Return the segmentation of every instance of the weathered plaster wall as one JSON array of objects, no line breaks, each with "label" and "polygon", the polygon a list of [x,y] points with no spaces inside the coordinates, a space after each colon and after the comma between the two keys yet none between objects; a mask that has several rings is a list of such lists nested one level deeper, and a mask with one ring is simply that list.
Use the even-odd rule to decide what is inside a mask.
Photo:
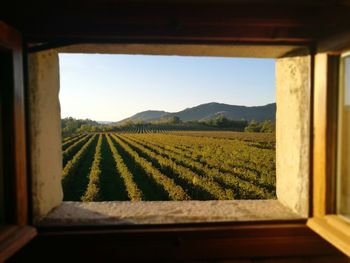
[{"label": "weathered plaster wall", "polygon": [[302,216],[308,216],[309,170],[309,153],[310,147],[309,143],[310,133],[310,56],[306,55],[282,58],[276,60],[276,100],[277,104],[276,123],[276,163],[277,185],[277,196],[280,202],[293,210]]},{"label": "weathered plaster wall", "polygon": [[108,44],[77,44],[75,45],[67,46],[59,48],[59,52],[66,53],[96,53],[119,54],[133,54],[156,55],[168,55],[191,56],[208,56],[231,57],[250,57],[265,58],[280,57],[285,54],[301,48],[300,46],[272,45],[216,45],[188,44],[184,45],[180,44]]},{"label": "weathered plaster wall", "polygon": [[60,108],[58,96],[59,90],[59,73],[58,54],[54,51],[47,51],[31,54],[29,56],[29,116],[31,139],[30,137],[31,157],[32,186],[33,206],[33,211],[34,219],[39,219],[47,214],[50,210],[58,205],[62,202],[63,196],[61,185],[62,155],[61,150],[61,135]]}]

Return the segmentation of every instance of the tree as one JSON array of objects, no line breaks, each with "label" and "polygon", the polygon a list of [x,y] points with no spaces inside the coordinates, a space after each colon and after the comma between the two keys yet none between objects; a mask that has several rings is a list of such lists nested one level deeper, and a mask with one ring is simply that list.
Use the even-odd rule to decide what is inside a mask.
[{"label": "tree", "polygon": [[272,133],[276,132],[275,131],[275,122],[274,124],[271,120],[268,120],[264,121],[261,125],[261,132]]},{"label": "tree", "polygon": [[261,125],[257,122],[254,120],[252,120],[249,124],[244,130],[246,132],[260,132],[261,130]]},{"label": "tree", "polygon": [[89,119],[75,119],[71,117],[69,117],[61,120],[61,124],[62,132],[63,137],[69,136],[77,132],[83,132],[88,131],[91,129],[88,127],[93,127],[91,126],[97,127],[101,125],[95,121],[93,121]]},{"label": "tree", "polygon": [[216,126],[215,124],[215,126],[222,128],[226,128],[230,126],[230,120],[223,116],[220,116],[216,118],[215,121]]},{"label": "tree", "polygon": [[181,121],[179,117],[177,116],[173,116],[171,117],[169,122],[173,124],[179,124]]}]

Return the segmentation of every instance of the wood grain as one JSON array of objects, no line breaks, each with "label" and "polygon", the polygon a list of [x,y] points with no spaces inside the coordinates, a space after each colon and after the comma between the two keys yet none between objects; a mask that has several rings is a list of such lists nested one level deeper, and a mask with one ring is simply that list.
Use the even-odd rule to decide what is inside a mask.
[{"label": "wood grain", "polygon": [[93,0],[89,2],[78,0],[73,2],[63,1],[57,2],[54,9],[51,3],[45,2],[24,2],[19,10],[15,3],[9,2],[7,6],[0,10],[0,15],[7,21],[19,28],[32,45],[48,42],[104,42],[112,41],[130,42],[197,43],[297,43],[301,44],[312,43],[323,37],[346,30],[349,25],[349,6],[336,2],[329,3],[323,2],[285,1],[281,2],[273,1],[166,1],[162,2],[154,1],[105,1]]},{"label": "wood grain", "polygon": [[21,36],[17,31],[0,22],[0,45],[1,49],[0,64],[2,68],[1,91],[1,126],[2,130],[1,134],[2,138],[3,146],[1,150],[4,157],[4,163],[5,201],[5,223],[0,229],[0,261],[4,260],[13,254],[32,238],[34,237],[36,232],[34,227],[28,226],[28,204],[27,181],[27,167],[26,158],[27,154],[26,143],[25,111],[24,98],[23,67],[22,55],[22,41]]},{"label": "wood grain", "polygon": [[21,37],[19,33],[2,23],[0,25],[0,45],[3,49],[3,53],[1,64],[4,68],[3,72],[7,75],[3,77],[2,86],[1,102],[2,108],[2,125],[3,129],[2,133],[4,146],[3,151],[5,171],[6,195],[8,208],[6,213],[7,215],[7,221],[11,224],[25,225],[27,222],[28,206],[27,183],[27,168],[26,157],[27,153],[26,144],[25,112],[24,99],[23,67],[22,54]]},{"label": "wood grain", "polygon": [[9,258],[14,254],[20,249],[36,235],[36,228],[28,226],[24,226],[8,225],[10,226],[0,227],[0,262],[3,262]]},{"label": "wood grain", "polygon": [[309,220],[307,224],[315,231],[320,234],[320,235],[339,249],[349,257],[350,257],[350,223],[346,221],[338,216],[334,215],[328,215],[321,218],[313,218]]},{"label": "wood grain", "polygon": [[[339,257],[341,254],[307,227],[304,222],[296,223],[291,222],[279,223],[255,223],[196,224],[170,225],[125,226],[113,227],[109,226],[101,227],[86,226],[76,227],[60,227],[40,228],[38,237],[12,259],[16,261],[35,259],[41,261],[46,261],[52,258],[52,254],[55,254],[55,260],[62,261],[69,255],[70,260],[87,260],[95,262],[111,261],[132,262],[146,261],[150,262],[187,261],[203,262],[213,260],[218,263],[222,260],[235,260],[259,258],[304,257],[334,256]],[[60,253],[56,253],[59,246]]]},{"label": "wood grain", "polygon": [[10,48],[14,46],[20,46],[21,44],[21,38],[19,32],[14,29],[10,27],[6,24],[4,22],[0,21],[0,46],[5,47],[6,49],[6,47]]},{"label": "wood grain", "polygon": [[313,127],[313,216],[319,217],[331,213],[335,213],[335,196],[336,160],[337,130],[337,99],[338,89],[337,85],[338,73],[338,57],[325,53],[321,54],[317,54],[315,58],[314,89],[314,103],[313,114],[314,118]]},{"label": "wood grain", "polygon": [[[128,3],[124,1],[101,0],[86,1],[78,1],[41,2],[25,2],[19,7],[17,1],[8,2],[0,11],[0,16],[20,30],[32,47],[38,47],[42,43],[50,47],[70,43],[94,42],[99,43],[205,43],[234,44],[238,43],[251,44],[288,44],[292,43],[314,45],[318,40],[333,34],[348,30],[350,22],[349,6],[336,2],[321,1],[312,4],[308,1],[297,1],[293,4],[290,0],[286,5],[273,1],[265,3],[235,1],[231,4],[220,1],[216,4],[208,3],[196,4],[191,0],[189,4],[170,2],[145,4],[141,2]],[[40,235],[12,259],[14,261],[66,261],[68,256],[70,260],[103,261],[175,261],[238,260],[257,261],[265,257],[275,261],[288,257],[308,258],[326,256],[333,260],[341,257],[335,249],[315,234],[302,223],[229,225],[191,226],[145,226],[141,228],[125,227],[118,229],[107,226],[103,228],[89,227],[40,229]],[[328,110],[334,102],[329,97],[327,86],[330,81],[328,67],[329,57],[321,58],[323,64],[316,65],[316,82],[314,111],[315,115],[314,168],[315,175],[314,192],[314,215],[323,215],[332,210],[332,201],[328,201],[326,195],[331,191],[332,185],[327,183],[329,172],[333,170],[333,165],[326,163],[333,150],[327,151],[328,144],[334,139],[327,125],[334,113]],[[22,225],[27,223],[27,203],[25,166],[25,128],[22,79],[20,70],[21,62],[20,38],[17,33],[0,23],[0,45],[8,45],[14,50],[15,74],[15,84],[12,119],[15,177],[14,188],[20,192],[16,194],[14,210],[16,224]],[[4,234],[0,242],[0,246],[11,237],[15,235]],[[9,242],[18,248],[19,242]]]}]

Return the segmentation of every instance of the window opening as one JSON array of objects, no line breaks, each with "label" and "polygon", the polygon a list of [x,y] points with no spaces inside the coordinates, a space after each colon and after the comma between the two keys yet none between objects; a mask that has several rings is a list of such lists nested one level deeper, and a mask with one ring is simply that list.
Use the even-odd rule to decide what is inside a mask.
[{"label": "window opening", "polygon": [[62,136],[63,170],[62,183],[65,201],[163,201],[255,199],[276,199],[275,140],[275,116],[276,112],[274,78],[274,59],[265,59],[123,55],[102,55],[60,54],[60,97],[62,112]]}]

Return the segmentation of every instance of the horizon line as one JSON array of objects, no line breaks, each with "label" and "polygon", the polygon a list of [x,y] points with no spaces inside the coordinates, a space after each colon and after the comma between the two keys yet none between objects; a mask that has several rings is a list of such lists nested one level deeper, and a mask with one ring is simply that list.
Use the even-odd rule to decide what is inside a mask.
[{"label": "horizon line", "polygon": [[100,120],[96,120],[89,118],[76,118],[71,116],[67,116],[65,117],[61,116],[61,120],[64,119],[69,118],[73,118],[77,120],[89,120],[99,122],[114,122],[114,123],[122,121],[132,117],[140,113],[150,111],[160,111],[170,114],[176,113],[184,110],[194,108],[202,105],[215,103],[218,104],[223,104],[232,106],[243,107],[251,108],[252,107],[259,107],[266,106],[272,104],[276,104],[276,102],[273,102],[262,105],[255,105],[251,106],[241,105],[232,104],[217,102],[208,102],[206,103],[202,103],[195,106],[189,107],[187,107],[179,111],[174,112],[170,112],[163,110],[151,110],[153,109],[148,110],[140,111],[131,115],[131,116],[118,120],[114,121]]}]

